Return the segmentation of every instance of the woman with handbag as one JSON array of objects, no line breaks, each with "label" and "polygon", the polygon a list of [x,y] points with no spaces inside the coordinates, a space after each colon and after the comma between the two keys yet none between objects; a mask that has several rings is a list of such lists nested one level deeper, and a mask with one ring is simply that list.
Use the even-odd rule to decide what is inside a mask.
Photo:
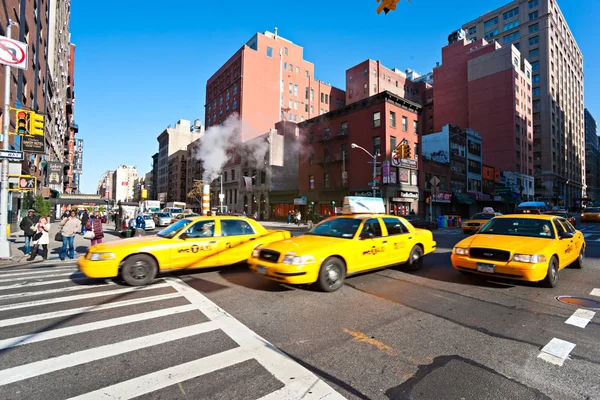
[{"label": "woman with handbag", "polygon": [[26,261],[33,261],[37,257],[38,253],[39,246],[42,246],[42,256],[45,261],[48,257],[49,232],[50,228],[47,218],[42,216],[37,224],[33,228],[35,233],[32,238],[33,249],[30,256]]},{"label": "woman with handbag", "polygon": [[101,216],[99,212],[95,212],[89,221],[86,226],[86,232],[83,238],[91,240],[91,246],[102,243],[102,240],[104,236],[102,225],[102,220]]}]

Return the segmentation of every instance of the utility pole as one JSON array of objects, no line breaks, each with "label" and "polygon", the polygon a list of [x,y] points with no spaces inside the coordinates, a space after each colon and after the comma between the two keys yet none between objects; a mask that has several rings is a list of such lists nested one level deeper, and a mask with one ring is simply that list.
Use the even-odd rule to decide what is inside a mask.
[{"label": "utility pole", "polygon": [[[7,238],[8,218],[8,176],[9,162],[7,158],[3,158],[2,163],[0,201],[0,258],[10,258],[11,254],[10,245]],[[3,117],[2,148],[5,152],[9,150],[9,136],[10,114],[10,98],[11,76],[11,70],[10,65],[6,64],[5,69],[4,105]],[[6,31],[6,37],[11,40],[11,27],[16,24],[9,18]]]},{"label": "utility pole", "polygon": [[378,161],[377,163],[376,158],[380,155],[378,150],[375,154],[372,154],[367,150],[365,148],[354,143],[351,143],[351,148],[358,148],[362,150],[366,153],[373,159],[372,164],[373,162],[373,183],[372,181],[373,198],[377,197],[376,196],[376,191],[377,187],[376,182],[377,171],[377,167]]},{"label": "utility pole", "polygon": [[223,176],[221,173],[220,178],[220,191],[219,195],[220,205],[221,215],[223,212],[223,203],[225,195],[224,196],[223,189]]}]

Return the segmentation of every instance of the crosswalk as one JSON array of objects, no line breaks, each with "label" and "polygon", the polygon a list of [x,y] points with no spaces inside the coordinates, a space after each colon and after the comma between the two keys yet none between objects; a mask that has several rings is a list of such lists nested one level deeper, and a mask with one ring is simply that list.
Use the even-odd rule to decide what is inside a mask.
[{"label": "crosswalk", "polygon": [[344,399],[341,395],[317,376],[244,325],[203,295],[176,277],[163,277],[147,287],[126,287],[112,281],[91,281],[80,275],[75,265],[62,263],[58,266],[47,264],[34,268],[0,268],[0,391],[2,399],[130,399],[136,397],[153,398],[252,399]]}]

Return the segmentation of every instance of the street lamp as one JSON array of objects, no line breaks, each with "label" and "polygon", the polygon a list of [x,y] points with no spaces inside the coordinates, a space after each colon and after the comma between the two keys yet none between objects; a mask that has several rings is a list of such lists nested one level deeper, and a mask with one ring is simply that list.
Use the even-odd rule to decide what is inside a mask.
[{"label": "street lamp", "polygon": [[567,187],[570,181],[571,180],[567,180],[564,187],[564,200],[563,198],[564,203],[565,204],[563,204],[566,210],[568,210],[567,203]]},{"label": "street lamp", "polygon": [[373,160],[373,161],[368,163],[373,163],[373,187],[372,185],[373,192],[373,196],[375,199],[376,195],[376,188],[377,190],[376,181],[377,172],[376,167],[378,163],[377,164],[376,158],[380,155],[379,153],[379,149],[374,155],[364,148],[352,142],[351,147],[352,148],[358,148],[362,150],[368,154]]}]

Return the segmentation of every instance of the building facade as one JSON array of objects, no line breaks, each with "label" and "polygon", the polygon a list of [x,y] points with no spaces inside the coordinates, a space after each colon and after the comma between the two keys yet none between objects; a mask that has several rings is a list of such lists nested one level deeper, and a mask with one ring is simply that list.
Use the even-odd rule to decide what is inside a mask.
[{"label": "building facade", "polygon": [[101,196],[105,199],[113,200],[113,185],[114,171],[106,171],[102,176],[98,182],[97,189],[96,193]]},{"label": "building facade", "polygon": [[113,172],[112,199],[116,202],[130,202],[135,200],[135,188],[139,179],[137,170],[134,166],[121,165]]},{"label": "building facade", "polygon": [[173,128],[167,127],[157,138],[159,145],[157,161],[158,168],[157,173],[157,199],[163,203],[168,202],[168,193],[170,185],[178,186],[179,182],[169,181],[169,157],[180,150],[187,150],[188,145],[203,136],[204,128],[198,121],[192,126],[190,120],[179,120]]},{"label": "building facade", "polygon": [[596,121],[591,114],[588,109],[585,109],[585,139],[586,161],[586,197],[595,203],[600,203],[600,145],[599,141]]},{"label": "building facade", "polygon": [[584,124],[584,89],[583,56],[556,1],[552,0],[515,0],[462,26],[467,41],[484,38],[490,41],[497,41],[503,45],[512,44],[528,59],[532,70],[532,108],[535,190],[536,198],[551,203],[569,206],[577,204],[584,195],[585,177]]},{"label": "building facade", "polygon": [[[302,147],[299,164],[299,195],[306,197],[307,206],[301,209],[308,214],[325,214],[334,212],[336,206],[340,208],[344,195],[373,196],[373,174],[372,155],[381,154],[377,158],[378,165],[375,171],[377,188],[374,196],[383,197],[388,211],[400,214],[418,210],[419,192],[418,188],[419,122],[422,106],[416,103],[398,96],[387,90],[299,124]],[[405,159],[395,159],[392,155],[393,150],[401,143],[406,143],[411,150],[411,155]],[[353,143],[365,149],[371,156],[359,148],[351,148]]]},{"label": "building facade", "polygon": [[186,202],[187,200],[186,184],[187,166],[188,159],[187,158],[187,145],[185,149],[179,150],[170,155],[168,159],[168,181],[167,202],[179,201],[180,202]]},{"label": "building facade", "polygon": [[442,64],[434,69],[434,129],[441,130],[447,123],[476,131],[483,139],[483,143],[493,143],[493,146],[484,146],[482,156],[488,164],[500,171],[508,171],[522,175],[524,181],[531,182],[531,188],[527,188],[525,200],[533,200],[533,156],[532,75],[531,66],[515,47],[510,44],[503,46],[494,41],[488,42],[484,39],[478,39],[469,43],[464,38],[450,44],[442,49]]},{"label": "building facade", "polygon": [[158,198],[158,153],[154,153],[152,157],[152,180],[151,189],[148,193],[149,199],[152,200],[157,200]]}]

